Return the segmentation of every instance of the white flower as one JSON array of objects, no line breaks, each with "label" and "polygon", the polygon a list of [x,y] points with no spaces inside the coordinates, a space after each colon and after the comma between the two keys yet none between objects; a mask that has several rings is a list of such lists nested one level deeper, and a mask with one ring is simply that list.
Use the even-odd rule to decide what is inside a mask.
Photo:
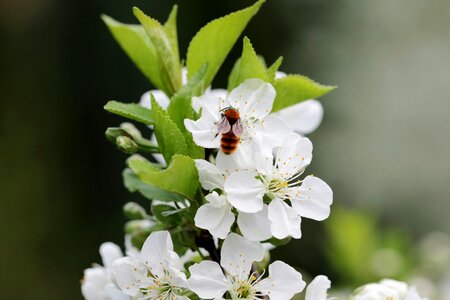
[{"label": "white flower", "polygon": [[180,259],[177,254],[173,251],[173,245],[170,234],[166,231],[161,231],[157,232],[153,232],[146,240],[139,255],[135,257],[125,257],[115,261],[112,268],[112,274],[122,292],[136,299],[165,299],[170,300],[175,299],[179,300],[184,299],[190,299],[182,295],[182,294],[187,285],[185,274],[180,271]]},{"label": "white flower", "polygon": [[[200,228],[208,230],[214,236],[223,240],[230,231],[230,229],[235,220],[235,217],[232,211],[232,207],[227,199],[226,194],[219,194],[213,190],[224,190],[224,183],[230,171],[220,169],[216,166],[204,160],[196,160],[196,164],[199,175],[201,185],[205,189],[212,192],[206,196],[207,203],[201,206],[198,210],[195,217],[195,225]],[[243,235],[253,241],[260,241],[265,240],[271,237],[270,224],[268,218],[268,214],[267,205],[264,205],[263,209],[256,213],[247,213],[238,211],[237,223]]]},{"label": "white flower", "polygon": [[327,277],[323,275],[318,275],[320,276],[315,277],[311,283],[307,286],[305,296],[305,300],[325,300],[329,299],[331,300],[333,298],[327,298],[327,292],[328,290],[331,286],[331,282]]},{"label": "white flower", "polygon": [[354,300],[427,300],[419,295],[414,287],[409,287],[406,283],[390,279],[385,279],[377,283],[373,283],[367,284],[359,288],[355,291],[355,295],[351,298]]},{"label": "white flower", "polygon": [[100,245],[100,254],[102,258],[103,266],[96,265],[93,267],[85,270],[81,288],[83,297],[87,300],[128,300],[130,298],[122,293],[114,284],[110,273],[110,269],[114,261],[124,256],[123,255],[119,247],[113,243],[107,242]]},{"label": "white flower", "polygon": [[[332,202],[332,190],[325,182],[318,178],[310,175],[301,180],[298,179],[312,160],[312,144],[308,139],[292,132],[277,151],[275,162],[271,152],[256,152],[254,161],[257,171],[240,171],[232,173],[225,182],[224,187],[227,198],[231,205],[240,211],[248,213],[254,213],[262,211],[265,206],[263,199],[264,195],[271,199],[268,205],[268,217],[271,223],[271,231],[274,237],[280,239],[290,236],[297,238],[301,237],[300,225],[301,217],[309,218],[320,221],[326,219],[330,213],[330,206]],[[285,201],[290,201],[290,207]]]},{"label": "white flower", "polygon": [[[290,299],[297,293],[301,292],[304,288],[305,284],[300,273],[288,265],[280,261],[273,262],[268,268],[269,275],[264,279],[255,272],[251,273],[252,262],[261,261],[264,256],[264,249],[259,243],[251,241],[234,233],[230,233],[224,242],[222,248],[220,265],[212,261],[204,261],[189,268],[191,275],[189,279],[189,285],[190,289],[203,299],[221,299],[226,292],[229,292],[231,299],[262,299],[265,295],[270,299]],[[223,267],[225,274],[222,270]]]},{"label": "white flower", "polygon": [[[207,148],[220,148],[222,135],[226,133],[231,132],[240,138],[240,143],[237,147],[236,151],[230,155],[226,155],[220,150],[216,160],[226,160],[226,164],[231,164],[230,167],[233,168],[233,162],[228,162],[228,159],[233,160],[239,159],[240,164],[235,164],[242,168],[246,168],[248,163],[251,148],[243,146],[249,142],[264,142],[263,144],[272,147],[280,145],[285,136],[291,132],[291,129],[279,118],[270,114],[276,93],[272,85],[259,79],[249,79],[237,87],[225,98],[209,93],[193,99],[194,107],[201,107],[201,116],[197,121],[186,119],[184,123],[187,130],[191,132],[194,140],[197,145]],[[238,112],[239,117],[236,123],[231,124],[224,115],[224,109],[232,109]]]},{"label": "white flower", "polygon": [[[283,109],[275,113],[273,113],[287,123],[289,127],[293,129],[296,132],[302,135],[310,134],[311,133],[318,128],[323,118],[323,107],[321,103],[316,100],[312,99],[310,100],[306,100],[294,105]],[[276,72],[276,79],[278,79],[288,76],[283,72]]]}]

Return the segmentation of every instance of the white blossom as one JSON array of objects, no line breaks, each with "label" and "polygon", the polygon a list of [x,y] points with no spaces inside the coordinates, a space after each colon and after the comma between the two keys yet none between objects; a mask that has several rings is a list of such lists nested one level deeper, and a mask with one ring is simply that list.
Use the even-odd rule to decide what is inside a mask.
[{"label": "white blossom", "polygon": [[415,288],[416,287],[409,287],[406,283],[390,279],[385,279],[377,283],[370,283],[356,289],[354,296],[351,298],[354,300],[426,300],[426,298],[420,296]]},{"label": "white blossom", "polygon": [[286,139],[277,152],[275,159],[270,151],[262,151],[256,152],[254,161],[256,170],[240,171],[230,174],[224,185],[224,190],[231,205],[240,211],[248,213],[256,213],[264,210],[265,206],[264,198],[265,194],[269,198],[268,211],[268,218],[271,223],[271,231],[274,237],[280,239],[290,236],[297,238],[301,237],[300,225],[302,216],[316,220],[324,220],[329,216],[332,199],[332,190],[325,182],[314,176],[306,176],[303,180],[299,179],[312,159],[312,144],[308,139],[292,132]]},{"label": "white blossom", "polygon": [[100,245],[100,254],[102,258],[103,266],[95,265],[91,268],[85,269],[81,287],[83,297],[87,300],[127,300],[131,299],[120,291],[113,282],[111,274],[111,268],[114,261],[123,257],[122,251],[120,249],[115,243],[107,242]]},{"label": "white blossom", "polygon": [[[235,217],[232,211],[232,206],[228,201],[226,194],[223,192],[225,181],[229,174],[230,170],[222,170],[217,166],[210,163],[204,160],[196,160],[196,164],[199,175],[201,185],[205,189],[212,192],[206,196],[207,203],[202,205],[198,210],[195,217],[195,225],[200,228],[208,230],[214,236],[218,238],[223,239],[227,236],[234,221]],[[264,205],[263,209],[256,213],[248,213],[237,211],[238,215],[237,222],[241,232],[244,236],[254,241],[260,241],[265,240],[271,237],[270,224],[269,225],[267,205]],[[223,191],[220,196],[215,190]]]},{"label": "white blossom", "polygon": [[[194,140],[197,145],[207,148],[211,148],[220,149],[222,134],[232,130],[239,133],[240,143],[234,153],[227,155],[220,151],[217,156],[218,164],[226,165],[233,170],[235,167],[244,168],[251,167],[251,147],[249,143],[256,142],[262,145],[262,141],[271,147],[281,144],[283,140],[291,131],[287,124],[279,118],[270,114],[276,93],[272,85],[259,79],[249,79],[231,91],[227,97],[217,97],[217,94],[207,93],[199,97],[193,99],[194,107],[201,107],[201,117],[197,120],[185,119],[184,123],[187,130],[191,132]],[[223,110],[232,108],[238,112],[240,117],[238,122],[234,125],[230,126],[223,126],[222,123],[227,122],[223,117]]]},{"label": "white blossom", "polygon": [[125,257],[117,260],[113,263],[112,272],[114,278],[123,293],[130,296],[134,299],[165,299],[170,300],[175,299],[179,300],[188,298],[182,295],[187,285],[185,274],[180,269],[180,258],[173,250],[173,245],[170,234],[166,231],[160,231],[151,233],[145,242],[139,255],[132,257]]},{"label": "white blossom", "polygon": [[305,285],[301,274],[291,267],[283,262],[279,261],[273,262],[268,268],[268,276],[263,278],[264,273],[260,275],[251,271],[253,262],[262,260],[264,256],[264,250],[261,244],[249,240],[234,233],[230,233],[222,245],[220,265],[212,261],[203,261],[190,267],[189,287],[194,292],[202,299],[221,299],[226,292],[229,292],[231,299],[262,299],[267,296],[270,299],[291,299],[295,294],[300,292],[304,289]]},{"label": "white blossom", "polygon": [[330,300],[334,298],[329,298],[327,297],[327,293],[331,286],[331,282],[327,277],[323,275],[319,275],[313,279],[307,287],[306,290],[305,296],[305,300]]}]

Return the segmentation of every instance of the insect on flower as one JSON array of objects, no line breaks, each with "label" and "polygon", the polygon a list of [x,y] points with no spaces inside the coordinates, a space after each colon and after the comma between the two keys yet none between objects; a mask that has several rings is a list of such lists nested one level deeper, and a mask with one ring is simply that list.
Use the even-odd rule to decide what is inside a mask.
[{"label": "insect on flower", "polygon": [[243,132],[243,128],[240,117],[239,111],[231,107],[228,107],[221,110],[221,119],[217,126],[216,138],[218,134],[222,134],[221,139],[221,147],[222,151],[226,154],[230,154],[235,151],[240,141],[240,137]]}]

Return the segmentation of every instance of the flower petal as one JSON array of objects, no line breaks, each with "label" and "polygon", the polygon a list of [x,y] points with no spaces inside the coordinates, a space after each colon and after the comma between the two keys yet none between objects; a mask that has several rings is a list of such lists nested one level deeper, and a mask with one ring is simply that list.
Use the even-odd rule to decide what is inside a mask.
[{"label": "flower petal", "polygon": [[250,272],[253,261],[261,261],[264,257],[264,249],[260,243],[252,241],[234,233],[230,233],[225,240],[222,246],[220,264],[230,275],[239,277],[240,278],[247,278]]},{"label": "flower petal", "polygon": [[220,143],[221,135],[216,133],[216,129],[218,120],[213,120],[215,119],[208,117],[206,113],[205,116],[203,116],[196,121],[188,119],[184,119],[184,124],[187,130],[191,132],[195,143],[200,146],[206,148],[220,148]]},{"label": "flower petal", "polygon": [[331,286],[331,282],[327,277],[323,275],[319,275],[314,278],[307,287],[306,289],[305,300],[327,300],[327,292],[328,290]]},{"label": "flower petal", "polygon": [[160,90],[150,90],[142,95],[140,99],[140,105],[146,108],[151,109],[151,101],[150,94],[154,94],[153,95],[156,101],[162,108],[166,109],[168,106],[170,101],[166,94]]},{"label": "flower petal", "polygon": [[100,246],[100,250],[99,251],[102,258],[103,266],[107,268],[110,268],[115,260],[120,258],[124,256],[119,246],[111,242],[105,242]]},{"label": "flower petal", "polygon": [[311,100],[304,101],[292,106],[288,107],[277,112],[276,115],[284,120],[290,128],[302,135],[308,134],[312,132],[318,128],[323,118],[323,105],[318,101],[313,99]]},{"label": "flower petal", "polygon": [[224,187],[225,193],[226,191],[228,201],[237,209],[243,212],[252,213],[257,212],[263,209],[263,198],[265,191],[265,186],[261,181],[255,178],[258,175],[254,172],[246,171],[233,172],[226,180]]},{"label": "flower petal", "polygon": [[138,261],[128,257],[124,257],[117,260],[113,263],[112,272],[113,277],[118,286],[122,291],[124,293],[130,296],[136,297],[143,296],[139,290],[139,286],[135,283],[139,282],[143,283],[148,281],[147,274],[147,267]]},{"label": "flower petal", "polygon": [[230,288],[230,284],[224,275],[222,270],[219,265],[215,262],[209,261],[203,261],[200,263],[195,264],[188,268],[192,276],[188,280],[189,288],[198,295],[201,299],[208,299],[221,298],[224,293]]},{"label": "flower petal", "polygon": [[[121,290],[117,288],[114,284],[111,283],[104,287],[107,294],[111,300],[130,300],[130,297],[124,294]],[[97,298],[94,300],[103,299],[101,298]]]},{"label": "flower petal", "polygon": [[286,139],[288,135],[292,133],[292,129],[289,126],[283,119],[271,114],[265,118],[262,124],[261,128],[259,128],[255,134],[254,139],[258,141],[262,146],[271,148],[272,149],[276,147],[280,147]]},{"label": "flower petal", "polygon": [[267,205],[264,205],[263,209],[256,213],[248,213],[240,212],[238,216],[237,222],[240,230],[242,232],[243,236],[253,241],[262,241],[268,239],[272,236],[270,228],[270,221],[268,218],[268,209]]},{"label": "flower petal", "polygon": [[158,276],[164,274],[164,269],[175,262],[173,261],[176,260],[176,255],[173,251],[173,245],[171,237],[168,231],[158,231],[150,234],[150,236],[145,241],[141,251],[140,256],[141,261],[145,263],[152,273]]},{"label": "flower petal", "polygon": [[308,138],[302,137],[298,134],[292,133],[286,139],[278,150],[276,157],[276,164],[279,172],[282,177],[288,179],[294,176],[303,170],[308,165],[309,165],[312,159],[312,144]]},{"label": "flower petal", "polygon": [[[272,299],[290,299],[296,294],[302,291],[306,284],[302,279],[302,275],[293,268],[287,264],[280,261],[276,261],[269,265],[269,276],[261,281],[254,286],[259,291],[264,295],[268,295]],[[319,300],[318,298],[313,300]]]},{"label": "flower petal", "polygon": [[224,171],[226,174],[230,174],[239,170],[252,169],[254,168],[253,160],[252,155],[252,143],[248,142],[243,142],[238,144],[237,148],[232,154],[226,154],[222,152],[224,151],[219,151],[216,158],[216,165],[219,169]]},{"label": "flower petal", "polygon": [[232,90],[228,99],[231,106],[239,110],[241,118],[248,119],[254,118],[255,119],[262,119],[268,115],[272,109],[272,107],[276,94],[276,92],[272,85],[260,79],[248,79],[239,86]]},{"label": "flower petal", "polygon": [[331,189],[324,181],[317,177],[309,175],[304,179],[300,187],[296,188],[291,188],[294,192],[291,193],[291,203],[293,208],[297,211],[300,216],[320,221],[326,219],[330,214],[330,206],[333,200],[333,193]]},{"label": "flower petal", "polygon": [[270,202],[268,209],[268,216],[271,222],[271,229],[272,235],[278,239],[282,239],[291,236],[297,239],[301,238],[301,232],[300,227],[301,223],[301,219],[297,212],[283,201],[275,198]]},{"label": "flower petal", "polygon": [[201,184],[204,189],[209,190],[219,189],[223,190],[224,186],[224,177],[221,170],[214,165],[205,160],[196,159],[195,162],[199,175],[199,179]]},{"label": "flower petal", "polygon": [[108,275],[105,269],[101,267],[95,267],[93,268],[89,268],[84,271],[84,274],[81,289],[83,297],[87,300],[94,300],[101,299],[105,298],[105,289],[104,291],[105,286],[109,284],[110,282]]},{"label": "flower petal", "polygon": [[[197,211],[195,218],[195,225],[200,228],[208,230],[213,236],[222,239],[224,239],[230,231],[231,226],[234,223],[235,217],[233,213],[229,204],[225,202],[222,206],[217,205],[214,203],[208,203],[201,206]],[[221,198],[226,198],[223,196],[219,196],[215,192],[206,196]]]}]

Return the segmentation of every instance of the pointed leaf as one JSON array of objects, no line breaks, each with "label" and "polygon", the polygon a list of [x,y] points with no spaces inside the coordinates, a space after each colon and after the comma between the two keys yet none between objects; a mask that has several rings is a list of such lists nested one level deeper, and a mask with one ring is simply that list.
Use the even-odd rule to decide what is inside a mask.
[{"label": "pointed leaf", "polygon": [[336,86],[328,86],[322,85],[316,82],[305,76],[299,75],[288,75],[288,76],[274,81],[274,85],[277,95],[273,106],[272,113],[282,109],[296,104],[303,101],[310,99],[314,99],[319,97],[328,93],[336,88]]},{"label": "pointed leaf", "polygon": [[269,82],[273,83],[275,80],[276,73],[281,65],[283,61],[283,57],[281,55],[267,70],[267,76],[269,80]]},{"label": "pointed leaf", "polygon": [[151,168],[147,169],[145,163],[138,159],[130,160],[129,163],[130,168],[135,172],[142,181],[167,191],[176,193],[188,199],[193,200],[199,183],[198,174],[193,160],[186,156],[177,154],[172,157],[172,161],[166,169],[157,171]]},{"label": "pointed leaf", "polygon": [[171,46],[171,48],[175,57],[176,61],[179,61],[179,49],[178,45],[177,24],[177,18],[178,6],[174,5],[170,14],[164,26],[167,37],[169,39]]},{"label": "pointed leaf", "polygon": [[[151,200],[156,199],[161,201],[165,201],[174,202],[182,201],[182,197],[174,193],[166,191],[155,186],[142,182],[136,174],[132,170],[127,168],[123,172],[122,174],[125,187],[131,192],[138,192],[146,198]],[[158,169],[153,171],[159,171]]]},{"label": "pointed leaf", "polygon": [[191,41],[188,50],[186,64],[188,72],[188,78],[192,78],[205,63],[208,63],[208,68],[204,81],[206,86],[210,85],[214,77],[233,46],[252,17],[256,14],[260,7],[264,2],[264,0],[260,0],[253,5],[247,8],[230,14],[221,18],[212,21],[203,27],[194,37]]},{"label": "pointed leaf", "polygon": [[[162,62],[164,69],[161,75],[163,80],[168,86],[169,90],[167,93],[169,97],[178,90],[181,85],[181,67],[178,56],[178,45],[173,43],[174,35],[172,26],[168,26],[170,33],[170,37],[167,35],[166,28],[156,20],[148,16],[135,6],[133,9],[134,14],[141,24],[150,39],[156,50],[157,55]],[[176,15],[176,9],[173,15]]]},{"label": "pointed leaf", "polygon": [[259,78],[265,81],[268,81],[268,78],[266,68],[262,60],[256,53],[250,41],[247,37],[244,37],[243,44],[243,48],[242,55],[240,59],[238,64],[233,68],[228,85],[228,89],[231,90],[236,87],[242,83],[247,79],[252,78]]},{"label": "pointed leaf", "polygon": [[162,63],[159,58],[154,47],[142,26],[121,23],[106,15],[102,15],[102,19],[109,29],[115,39],[133,62],[154,86],[166,92],[168,92],[161,77]]},{"label": "pointed leaf", "polygon": [[105,110],[111,113],[142,123],[146,125],[152,125],[153,123],[152,113],[150,109],[145,108],[138,104],[132,103],[124,103],[116,101],[109,101],[104,107]]},{"label": "pointed leaf", "polygon": [[159,147],[164,158],[169,163],[171,159],[174,154],[182,154],[189,155],[187,147],[183,134],[177,126],[171,119],[168,114],[156,101],[151,94],[152,110],[152,114],[154,121],[154,132],[158,142]]}]

